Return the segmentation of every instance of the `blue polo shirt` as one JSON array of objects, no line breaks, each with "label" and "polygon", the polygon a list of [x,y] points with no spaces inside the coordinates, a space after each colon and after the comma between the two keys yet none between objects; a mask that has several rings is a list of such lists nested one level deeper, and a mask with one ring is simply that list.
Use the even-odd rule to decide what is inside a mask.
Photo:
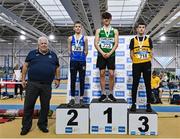
[{"label": "blue polo shirt", "polygon": [[46,54],[44,55],[41,53],[36,49],[37,50],[34,50],[30,51],[25,60],[28,64],[28,80],[31,81],[37,81],[51,83],[53,80],[55,76],[55,73],[56,69],[59,65],[59,61],[56,54],[54,52],[50,51]]}]

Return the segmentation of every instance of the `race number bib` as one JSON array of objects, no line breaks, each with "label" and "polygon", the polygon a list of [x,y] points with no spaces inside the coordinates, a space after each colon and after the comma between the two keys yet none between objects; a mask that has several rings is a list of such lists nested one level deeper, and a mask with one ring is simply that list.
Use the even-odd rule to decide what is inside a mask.
[{"label": "race number bib", "polygon": [[72,51],[73,51],[76,52],[74,51],[78,52],[82,52],[83,50],[83,46],[77,45],[73,45],[72,47]]},{"label": "race number bib", "polygon": [[141,51],[137,53],[136,56],[138,58],[144,60],[144,59],[148,59],[149,57],[149,53],[146,51]]},{"label": "race number bib", "polygon": [[100,41],[100,44],[101,48],[112,49],[113,47],[114,42],[114,38],[104,38],[103,40],[103,37]]}]

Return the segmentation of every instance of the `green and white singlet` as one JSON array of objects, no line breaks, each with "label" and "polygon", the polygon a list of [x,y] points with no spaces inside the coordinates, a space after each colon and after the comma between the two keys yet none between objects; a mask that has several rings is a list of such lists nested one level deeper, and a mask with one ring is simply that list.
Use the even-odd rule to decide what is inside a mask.
[{"label": "green and white singlet", "polygon": [[[105,31],[103,27],[101,29],[100,27],[99,37],[100,41],[99,39],[99,45],[103,52],[108,53],[113,49],[115,41],[115,33],[113,28],[111,27],[110,27],[108,32]],[[114,53],[110,56],[115,56],[115,52],[112,52]],[[99,55],[101,55],[100,52]]]}]

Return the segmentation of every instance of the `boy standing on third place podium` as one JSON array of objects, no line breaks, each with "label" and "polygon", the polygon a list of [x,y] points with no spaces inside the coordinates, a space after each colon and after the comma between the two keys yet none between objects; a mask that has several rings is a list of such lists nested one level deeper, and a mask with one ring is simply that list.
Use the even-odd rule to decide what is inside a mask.
[{"label": "boy standing on third place podium", "polygon": [[100,102],[105,101],[107,97],[106,95],[105,86],[105,75],[106,67],[108,68],[109,72],[109,88],[110,94],[108,95],[108,99],[111,101],[116,101],[116,99],[113,95],[114,79],[115,61],[115,51],[118,46],[118,31],[115,29],[111,27],[110,23],[112,19],[112,15],[110,13],[106,12],[102,14],[102,21],[104,26],[101,28],[96,30],[95,41],[94,43],[96,48],[98,52],[97,65],[95,65],[99,68],[100,72],[100,77],[101,93],[102,91],[101,96],[99,99]]},{"label": "boy standing on third place podium", "polygon": [[69,37],[68,40],[68,51],[70,55],[70,62],[71,86],[71,99],[68,105],[71,106],[73,106],[75,103],[75,89],[77,74],[77,72],[79,72],[80,86],[80,102],[79,102],[82,107],[83,103],[84,87],[85,80],[86,68],[86,57],[88,53],[88,42],[87,37],[86,37],[81,34],[82,28],[81,22],[77,21],[76,21],[74,25],[74,29],[75,33],[74,35]]},{"label": "boy standing on third place podium", "polygon": [[132,60],[133,64],[132,65],[133,81],[132,90],[132,105],[130,110],[132,111],[136,111],[136,104],[137,90],[139,83],[140,77],[142,72],[144,80],[145,83],[147,100],[146,109],[147,112],[151,112],[152,111],[150,103],[151,103],[152,94],[151,89],[151,68],[152,50],[153,47],[151,39],[145,35],[145,31],[146,25],[143,23],[138,23],[136,30],[137,32],[137,36],[132,39],[131,38],[129,49],[130,47],[130,56]]}]

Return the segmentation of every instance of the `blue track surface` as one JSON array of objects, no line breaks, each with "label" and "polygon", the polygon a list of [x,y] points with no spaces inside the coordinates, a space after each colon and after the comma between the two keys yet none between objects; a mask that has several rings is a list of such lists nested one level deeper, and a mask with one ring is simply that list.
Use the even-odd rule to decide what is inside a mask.
[{"label": "blue track surface", "polygon": [[[180,112],[180,106],[152,106],[153,109],[157,112]],[[0,105],[0,109],[23,109],[23,105]],[[59,105],[52,105],[51,104],[50,109],[55,111],[57,106]],[[35,109],[40,109],[40,105],[35,105]]]}]

